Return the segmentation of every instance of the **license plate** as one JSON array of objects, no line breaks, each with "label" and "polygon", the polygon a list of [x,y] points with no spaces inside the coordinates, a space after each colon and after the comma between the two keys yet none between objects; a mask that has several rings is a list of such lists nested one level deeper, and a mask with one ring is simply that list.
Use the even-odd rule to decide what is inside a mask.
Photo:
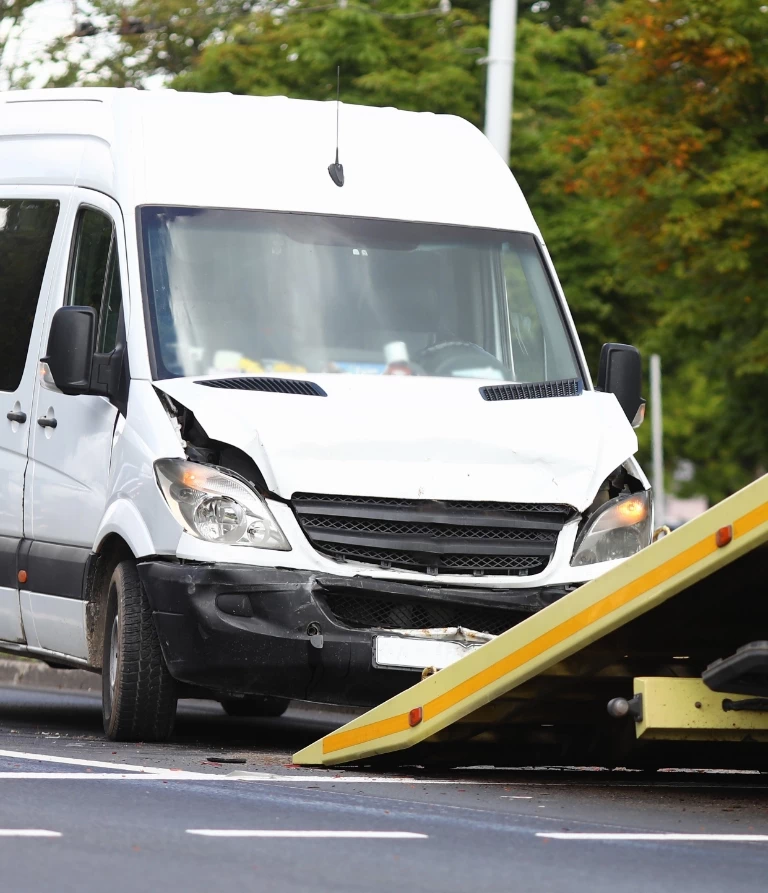
[{"label": "license plate", "polygon": [[376,636],[374,640],[374,663],[376,667],[422,670],[427,667],[443,669],[481,645],[466,645],[455,642],[424,639],[413,639],[390,636]]}]

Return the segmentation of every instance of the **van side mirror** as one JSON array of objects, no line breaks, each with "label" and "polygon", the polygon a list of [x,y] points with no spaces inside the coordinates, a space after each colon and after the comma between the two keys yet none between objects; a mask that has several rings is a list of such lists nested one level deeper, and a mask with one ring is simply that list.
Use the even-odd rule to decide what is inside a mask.
[{"label": "van side mirror", "polygon": [[596,390],[614,394],[626,416],[633,425],[642,421],[641,413],[646,403],[641,396],[642,382],[642,362],[639,350],[633,346],[616,343],[608,343],[603,345],[601,352]]},{"label": "van side mirror", "polygon": [[47,363],[56,387],[65,394],[75,395],[92,393],[91,386],[91,376],[95,347],[97,320],[96,312],[93,308],[80,306],[66,306],[58,309],[54,314],[51,325],[46,356],[41,359]]},{"label": "van side mirror", "polygon": [[48,366],[55,385],[62,393],[70,395],[99,395],[107,397],[124,416],[127,412],[128,386],[130,381],[127,363],[128,359],[124,344],[124,328],[121,315],[117,346],[110,353],[95,353],[97,330],[97,317],[95,309],[84,306],[65,306],[58,309],[53,316],[48,342],[47,355],[42,359]]}]

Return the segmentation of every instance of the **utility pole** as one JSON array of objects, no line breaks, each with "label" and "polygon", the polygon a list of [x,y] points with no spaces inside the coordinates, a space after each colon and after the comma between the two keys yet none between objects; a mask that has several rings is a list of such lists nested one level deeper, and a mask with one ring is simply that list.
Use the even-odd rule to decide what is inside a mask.
[{"label": "utility pole", "polygon": [[652,354],[650,360],[650,401],[652,452],[652,481],[656,520],[656,525],[661,526],[665,523],[666,517],[664,482],[663,439],[661,376],[661,357],[657,354]]},{"label": "utility pole", "polygon": [[517,0],[491,0],[488,56],[486,60],[487,69],[485,133],[505,162],[509,161],[512,110],[513,102],[513,85],[517,8]]}]

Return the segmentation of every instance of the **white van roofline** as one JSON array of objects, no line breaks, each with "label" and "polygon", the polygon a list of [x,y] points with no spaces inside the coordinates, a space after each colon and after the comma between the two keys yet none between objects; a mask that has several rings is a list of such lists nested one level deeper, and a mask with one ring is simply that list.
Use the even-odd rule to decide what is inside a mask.
[{"label": "white van roofline", "polygon": [[347,180],[341,189],[334,184],[326,170],[335,157],[336,103],[265,97],[106,88],[69,88],[0,93],[0,180],[1,184],[79,186],[97,190],[114,198],[125,210],[145,204],[244,208],[408,220],[519,231],[540,235],[523,195],[504,162],[478,129],[459,117],[342,104],[340,110],[340,158]]}]

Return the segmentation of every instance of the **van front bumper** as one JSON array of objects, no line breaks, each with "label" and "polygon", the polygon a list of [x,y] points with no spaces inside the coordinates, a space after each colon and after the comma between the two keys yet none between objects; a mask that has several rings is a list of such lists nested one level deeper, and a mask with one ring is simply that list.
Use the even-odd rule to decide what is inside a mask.
[{"label": "van front bumper", "polygon": [[[168,669],[175,679],[217,696],[257,694],[344,705],[372,706],[415,684],[421,676],[415,671],[375,667],[372,648],[376,635],[399,633],[390,626],[366,626],[366,618],[374,618],[382,605],[400,605],[404,610],[449,611],[450,617],[492,617],[511,626],[565,594],[566,588],[498,590],[422,586],[361,577],[338,577],[310,572],[223,564],[209,565],[156,560],[139,563],[138,570],[151,607]],[[333,612],[334,597],[343,596],[345,605],[361,605],[360,622]]]}]

